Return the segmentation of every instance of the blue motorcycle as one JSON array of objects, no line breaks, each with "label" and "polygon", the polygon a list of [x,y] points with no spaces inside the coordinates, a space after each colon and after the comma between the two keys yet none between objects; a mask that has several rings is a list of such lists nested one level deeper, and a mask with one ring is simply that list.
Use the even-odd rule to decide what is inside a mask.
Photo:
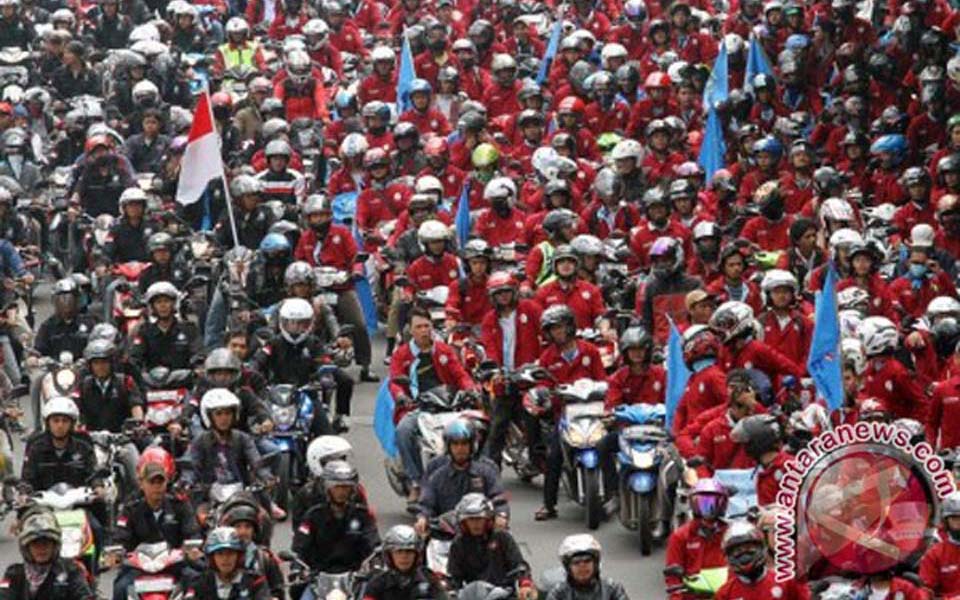
[{"label": "blue motorcycle", "polygon": [[662,500],[663,494],[657,494],[661,485],[661,470],[673,463],[669,437],[664,425],[665,419],[665,405],[638,404],[618,407],[613,414],[620,427],[618,456],[620,487],[620,521],[628,529],[638,532],[641,551],[643,555],[651,554],[658,522],[663,520],[658,515],[669,514]]},{"label": "blue motorcycle", "polygon": [[564,462],[562,481],[570,498],[584,507],[586,524],[589,529],[597,529],[604,516],[603,504],[609,492],[603,488],[598,446],[606,433],[604,421],[605,412],[603,399],[607,389],[607,383],[580,378],[576,383],[558,386],[555,393],[564,406],[563,413],[558,425]]}]

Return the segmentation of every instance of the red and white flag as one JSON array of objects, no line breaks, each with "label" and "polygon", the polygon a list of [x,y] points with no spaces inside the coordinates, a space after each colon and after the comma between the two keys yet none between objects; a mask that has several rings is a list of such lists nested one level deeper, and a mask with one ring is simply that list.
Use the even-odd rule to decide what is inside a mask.
[{"label": "red and white flag", "polygon": [[188,138],[188,143],[182,159],[176,199],[179,204],[188,205],[198,201],[211,180],[224,176],[222,159],[220,153],[220,140],[215,128],[211,104],[208,91],[203,91],[197,104]]}]

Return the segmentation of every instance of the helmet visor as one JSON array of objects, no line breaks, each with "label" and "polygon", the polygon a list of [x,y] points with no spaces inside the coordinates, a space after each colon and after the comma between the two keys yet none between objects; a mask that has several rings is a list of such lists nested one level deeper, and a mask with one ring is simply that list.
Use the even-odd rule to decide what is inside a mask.
[{"label": "helmet visor", "polygon": [[719,494],[695,494],[691,499],[691,507],[694,514],[699,517],[707,519],[716,519],[722,516],[725,512],[727,503],[727,499],[723,496]]}]

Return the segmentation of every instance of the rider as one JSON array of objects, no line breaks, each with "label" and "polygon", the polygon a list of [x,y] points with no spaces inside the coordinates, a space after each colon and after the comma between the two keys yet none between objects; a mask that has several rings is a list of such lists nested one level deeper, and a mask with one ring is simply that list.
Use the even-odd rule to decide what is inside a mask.
[{"label": "rider", "polygon": [[0,587],[0,600],[36,600],[41,598],[51,600],[95,600],[98,596],[88,585],[87,574],[76,560],[60,557],[61,543],[61,529],[52,511],[40,510],[28,515],[20,525],[17,542],[24,562],[12,564],[5,569]]},{"label": "rider", "polygon": [[946,534],[945,538],[929,547],[920,561],[919,568],[919,574],[927,589],[936,597],[950,597],[960,592],[960,579],[950,574],[955,573],[960,563],[960,492],[955,491],[941,501],[941,508],[942,526]]},{"label": "rider", "polygon": [[364,593],[363,600],[444,600],[447,596],[440,581],[422,564],[423,554],[419,536],[413,528],[407,525],[395,525],[389,529],[383,538],[383,561],[387,568],[376,573],[367,584]]},{"label": "rider", "polygon": [[[263,183],[251,175],[239,175],[230,182],[230,192],[234,205],[233,217],[235,221],[239,244],[248,248],[257,248],[268,233],[275,219],[273,212],[269,207],[261,203],[263,191]],[[232,248],[234,243],[229,212],[225,211],[215,227],[217,241],[224,250]]]},{"label": "rider", "polygon": [[653,334],[655,343],[662,344],[667,341],[669,332],[669,322],[666,316],[672,316],[675,323],[681,321],[686,308],[686,294],[702,287],[700,279],[686,274],[683,245],[681,241],[672,237],[659,237],[650,248],[651,276],[636,293],[636,311],[640,316],[642,325]]},{"label": "rider", "polygon": [[563,600],[567,598],[580,598],[586,600],[627,600],[626,592],[620,583],[601,576],[600,571],[602,547],[591,534],[577,534],[568,536],[562,541],[558,549],[558,554],[566,575],[564,580],[552,588],[546,596],[546,600]]},{"label": "rider", "polygon": [[581,259],[570,245],[563,244],[555,248],[552,258],[554,280],[543,284],[537,291],[533,299],[545,309],[557,305],[566,305],[574,313],[577,329],[592,328],[605,311],[603,295],[597,286],[577,277]]},{"label": "rider", "polygon": [[[429,312],[418,307],[411,310],[410,323],[411,341],[397,348],[390,363],[390,390],[396,402],[394,417],[397,445],[406,476],[410,483],[408,506],[414,506],[420,497],[420,484],[423,474],[420,447],[417,441],[419,412],[416,401],[420,392],[429,390],[440,385],[447,385],[463,391],[475,390],[475,384],[460,362],[454,350],[444,342],[434,337],[433,323]],[[408,378],[406,382],[396,382],[399,377]]]},{"label": "rider", "polygon": [[774,504],[780,487],[780,481],[786,473],[785,466],[792,456],[782,449],[783,434],[775,417],[768,414],[751,416],[741,419],[733,429],[730,436],[733,441],[744,444],[747,453],[758,465],[756,485],[758,506],[764,507]]},{"label": "rider", "polygon": [[707,478],[698,480],[690,494],[689,501],[693,518],[670,534],[667,545],[664,574],[670,600],[694,600],[697,596],[688,590],[684,583],[685,578],[695,576],[707,569],[725,568],[726,558],[720,543],[728,526],[723,518],[727,505],[729,494],[726,488],[714,479]]},{"label": "rider", "polygon": [[266,575],[248,572],[244,567],[246,547],[233,527],[217,527],[208,534],[204,549],[208,562],[207,569],[196,579],[185,586],[184,599],[192,599],[222,598],[226,600],[267,600],[271,597]]},{"label": "rider", "polygon": [[147,240],[157,228],[157,224],[145,217],[147,202],[147,195],[138,187],[129,187],[123,191],[119,198],[119,204],[121,216],[111,229],[109,239],[104,252],[113,262],[118,263],[133,261],[146,261],[148,256]]},{"label": "rider", "polygon": [[176,266],[174,261],[175,247],[175,241],[169,233],[162,231],[153,234],[148,238],[147,247],[150,258],[150,264],[140,275],[138,285],[141,295],[146,292],[152,284],[161,281],[166,281],[172,283],[179,288],[183,288],[187,278],[187,274],[183,269]]},{"label": "rider", "polygon": [[201,348],[201,340],[198,330],[194,324],[177,317],[177,305],[181,294],[171,282],[161,281],[149,286],[144,299],[154,318],[139,324],[132,336],[132,341],[129,353],[131,361],[144,372],[158,366],[164,366],[171,369],[185,369],[191,367],[199,355]]},{"label": "rider", "polygon": [[460,277],[449,285],[449,291],[446,308],[448,318],[474,328],[478,328],[483,318],[491,307],[489,298],[486,291],[487,284],[490,274],[492,251],[487,242],[481,239],[472,239],[466,243],[463,249],[463,259],[467,267],[466,277]]},{"label": "rider", "polygon": [[[537,361],[551,373],[557,385],[568,384],[582,378],[603,381],[606,377],[598,349],[591,343],[576,337],[575,317],[570,308],[561,304],[549,308],[543,312],[540,324],[541,335],[549,342]],[[563,461],[563,457],[559,432],[555,428],[547,442],[547,468],[544,485],[544,504],[535,514],[536,520],[547,520],[557,518],[556,505]],[[556,402],[553,407],[554,417],[558,419],[561,408]]]},{"label": "rider", "polygon": [[[326,501],[313,506],[295,528],[292,546],[293,552],[315,572],[339,573],[356,571],[380,544],[375,518],[371,510],[357,493],[358,477],[356,469],[344,460],[331,460],[323,468],[323,482],[326,493]],[[301,597],[295,591],[291,597]],[[304,595],[304,599],[313,597]]]},{"label": "rider", "polygon": [[496,465],[484,457],[473,458],[477,451],[476,431],[467,420],[458,419],[451,422],[444,428],[443,437],[447,457],[436,459],[427,466],[427,472],[423,480],[419,503],[419,514],[414,527],[422,535],[426,535],[430,519],[438,517],[456,508],[458,503],[467,493],[479,493],[490,499],[496,509],[495,523],[498,528],[505,528],[509,517],[509,509]]},{"label": "rider", "polygon": [[730,567],[731,575],[714,596],[718,600],[731,600],[737,598],[747,600],[773,598],[780,600],[807,600],[810,596],[808,589],[794,579],[781,582],[774,570],[767,567],[767,551],[766,538],[757,526],[747,520],[739,520],[730,524],[723,536],[722,547]]},{"label": "rider", "polygon": [[56,282],[53,289],[54,314],[41,324],[34,341],[34,349],[43,356],[59,359],[61,352],[68,351],[76,358],[80,357],[87,343],[87,339],[97,320],[92,316],[81,314],[79,305],[80,291],[75,279],[67,277]]},{"label": "rider", "polygon": [[513,536],[505,529],[496,527],[494,521],[494,506],[488,498],[480,493],[467,493],[456,505],[456,518],[460,528],[450,547],[447,566],[448,573],[454,587],[459,588],[474,581],[484,581],[505,589],[517,589],[517,600],[532,600],[536,594],[530,575],[530,568],[524,560],[519,547]]},{"label": "rider", "polygon": [[262,518],[257,506],[238,501],[227,509],[220,521],[220,525],[231,527],[235,529],[245,547],[243,562],[244,570],[249,574],[258,577],[262,576],[266,578],[266,584],[269,589],[273,599],[281,599],[285,597],[284,587],[285,583],[279,560],[266,546],[259,545],[256,540],[261,536]]},{"label": "rider", "polygon": [[709,326],[721,339],[723,345],[719,361],[726,371],[743,368],[754,368],[763,372],[775,383],[778,376],[791,375],[798,379],[803,376],[804,370],[793,361],[785,356],[774,347],[758,339],[752,307],[742,302],[728,301],[720,306],[710,319]]}]

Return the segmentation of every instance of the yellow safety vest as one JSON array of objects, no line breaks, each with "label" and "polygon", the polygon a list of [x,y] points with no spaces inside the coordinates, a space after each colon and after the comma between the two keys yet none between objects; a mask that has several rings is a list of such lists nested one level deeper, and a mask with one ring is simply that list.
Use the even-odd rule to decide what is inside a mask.
[{"label": "yellow safety vest", "polygon": [[219,49],[224,61],[224,68],[227,70],[241,66],[246,66],[255,67],[254,57],[258,49],[257,44],[248,42],[242,47],[238,49],[233,49],[229,43],[222,44]]},{"label": "yellow safety vest", "polygon": [[553,244],[548,241],[542,241],[537,245],[541,250],[543,258],[540,269],[535,282],[538,287],[553,280],[554,276],[552,268],[552,258],[555,251]]}]

